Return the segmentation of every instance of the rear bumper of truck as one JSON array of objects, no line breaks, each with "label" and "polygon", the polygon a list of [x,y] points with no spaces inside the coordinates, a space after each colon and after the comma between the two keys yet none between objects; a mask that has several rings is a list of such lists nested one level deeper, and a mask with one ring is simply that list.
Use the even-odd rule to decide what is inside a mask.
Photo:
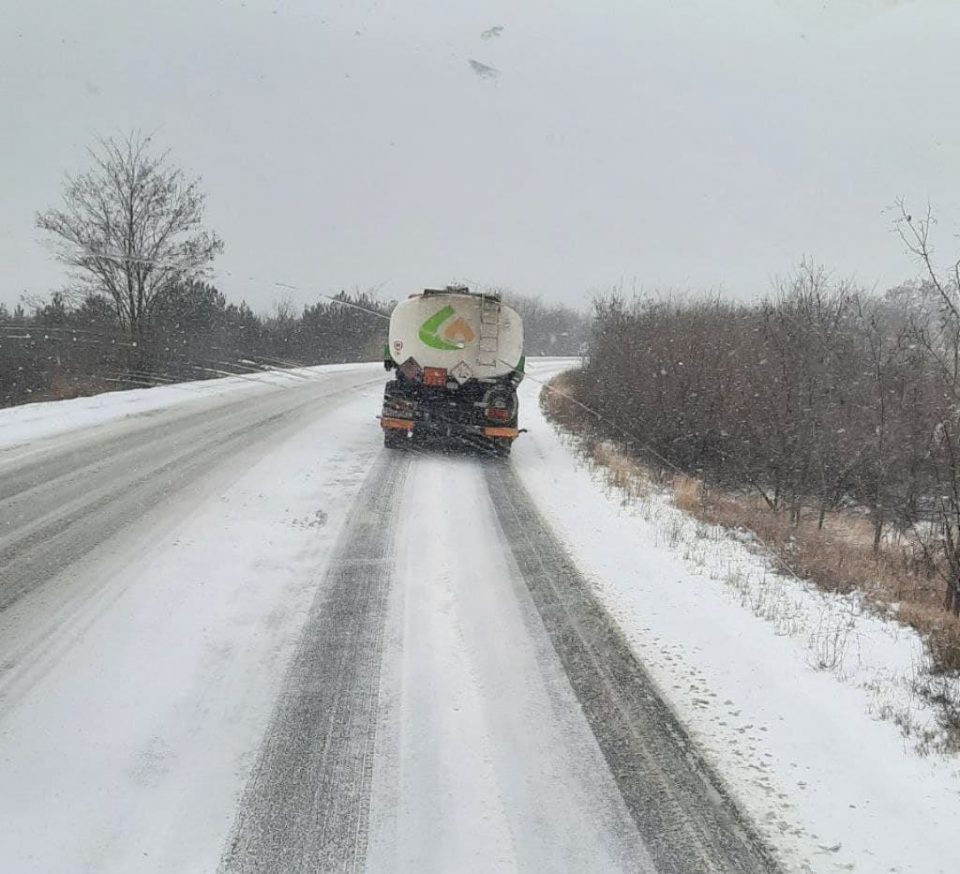
[{"label": "rear bumper of truck", "polygon": [[442,436],[469,435],[481,437],[514,439],[518,437],[521,431],[515,427],[475,425],[436,420],[414,420],[395,417],[380,416],[381,427],[385,430],[401,430],[420,434]]},{"label": "rear bumper of truck", "polygon": [[410,420],[392,417],[381,416],[380,419],[382,428],[386,430],[396,430],[413,431],[416,423]]}]

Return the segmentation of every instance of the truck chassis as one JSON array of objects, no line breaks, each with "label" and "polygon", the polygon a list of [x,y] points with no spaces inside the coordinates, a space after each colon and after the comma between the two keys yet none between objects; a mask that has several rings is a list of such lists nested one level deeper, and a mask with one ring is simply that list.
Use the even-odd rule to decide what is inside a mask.
[{"label": "truck chassis", "polygon": [[381,422],[386,447],[400,449],[428,443],[450,447],[472,447],[501,456],[509,455],[512,442],[519,434],[518,423],[519,406],[514,382],[510,379],[490,380],[470,380],[455,388],[430,386],[403,378],[401,373],[399,378],[388,382],[385,387]]}]

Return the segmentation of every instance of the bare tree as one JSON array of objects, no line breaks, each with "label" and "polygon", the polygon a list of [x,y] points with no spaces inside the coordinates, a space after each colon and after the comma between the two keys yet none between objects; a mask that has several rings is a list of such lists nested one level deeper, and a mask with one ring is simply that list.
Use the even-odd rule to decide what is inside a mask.
[{"label": "bare tree", "polygon": [[[915,218],[901,198],[896,205],[898,213],[895,226],[909,253],[916,257],[926,271],[927,279],[920,287],[919,300],[929,313],[925,324],[916,333],[931,358],[937,363],[937,381],[934,395],[935,425],[929,448],[929,464],[936,488],[934,505],[938,534],[932,539],[944,559],[941,572],[946,581],[945,608],[960,616],[960,259],[953,262],[944,277],[935,262],[931,232],[936,220],[929,204],[922,217]],[[929,547],[927,537],[921,541],[926,551]]]},{"label": "bare tree", "polygon": [[52,235],[57,259],[71,267],[82,291],[108,296],[116,310],[117,319],[141,351],[155,310],[165,297],[185,283],[204,277],[214,257],[223,250],[222,240],[202,227],[205,199],[197,180],[187,179],[182,170],[170,164],[168,152],[151,152],[151,138],[134,133],[122,139],[104,138],[89,152],[94,167],[75,177],[66,177],[63,208],[53,208],[37,215],[36,226]]},{"label": "bare tree", "polygon": [[960,259],[956,260],[950,268],[951,276],[949,280],[942,280],[933,258],[934,252],[931,237],[931,231],[936,222],[932,208],[928,203],[924,216],[920,218],[914,218],[902,197],[894,204],[898,214],[894,222],[895,227],[908,252],[918,259],[926,271],[929,281],[936,292],[945,311],[953,320],[960,321]]}]

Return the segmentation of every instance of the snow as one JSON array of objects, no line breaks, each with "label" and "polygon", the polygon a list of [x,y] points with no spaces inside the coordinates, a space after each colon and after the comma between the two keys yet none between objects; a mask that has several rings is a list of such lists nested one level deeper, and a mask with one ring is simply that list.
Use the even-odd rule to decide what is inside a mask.
[{"label": "snow", "polygon": [[0,409],[0,452],[23,443],[32,443],[62,434],[134,417],[142,416],[176,406],[190,407],[198,403],[209,403],[217,399],[228,401],[244,394],[253,395],[279,389],[327,374],[349,371],[358,367],[368,368],[372,375],[382,371],[382,365],[377,362],[363,365],[345,364],[262,372],[138,389],[109,392],[66,400],[31,403]]},{"label": "snow", "polygon": [[[81,604],[45,605],[42,590],[11,607],[0,620],[0,869],[12,871],[215,871],[283,676],[350,504],[382,442],[373,420],[381,383],[372,380],[331,413],[319,413],[266,452],[221,467],[195,487],[166,501],[68,572],[97,593]],[[915,736],[905,738],[890,714],[907,717],[916,732],[936,732],[932,714],[910,691],[910,678],[922,668],[920,642],[912,631],[863,613],[854,599],[834,597],[773,573],[757,550],[727,533],[703,528],[656,493],[627,503],[542,416],[537,401],[541,383],[570,362],[533,360],[521,389],[524,434],[515,445],[511,463],[682,720],[742,805],[794,872],[953,872],[956,868],[951,826],[960,812],[960,775],[956,758],[918,754]],[[623,817],[596,747],[557,666],[543,656],[523,599],[514,592],[507,547],[499,542],[478,466],[465,458],[417,458],[405,492],[385,653],[383,699],[394,731],[383,734],[375,777],[370,861],[372,870],[444,866],[467,859],[470,870],[524,867],[537,870],[616,867],[611,825]],[[284,382],[357,368],[375,380],[377,365],[353,365],[126,392],[0,411],[0,447],[20,454],[51,438],[66,440],[165,408],[194,410],[281,389]],[[561,826],[556,844],[542,841],[542,817]],[[423,525],[438,533],[429,552],[418,548]],[[438,837],[432,828],[441,816],[451,828]],[[465,496],[448,513],[447,491]]]},{"label": "snow", "polygon": [[374,816],[367,868],[370,872],[420,871],[618,871],[651,872],[655,870],[523,583],[506,550],[497,548],[500,534],[481,465],[474,457],[423,457],[413,465],[398,514],[397,551],[381,699],[389,704],[382,718],[388,734],[379,751],[372,808]]},{"label": "snow", "polygon": [[[355,493],[382,441],[371,412],[382,388],[376,383],[340,406],[336,415],[320,415],[253,463],[245,456],[246,469],[228,465],[194,489],[167,502],[91,559],[68,568],[77,586],[88,580],[96,594],[67,615],[43,603],[43,589],[8,610],[0,627],[0,822],[0,869],[6,872],[95,871],[214,871],[288,661],[322,575],[322,569]],[[69,406],[94,411],[70,420],[88,424],[146,408],[154,399],[133,400],[125,392]],[[48,407],[50,421],[34,420],[45,433],[69,420]],[[201,386],[212,394],[248,390],[246,386]],[[173,392],[157,388],[160,403],[176,402]]]},{"label": "snow", "polygon": [[630,504],[577,456],[572,442],[545,420],[537,402],[542,382],[559,367],[534,366],[522,389],[522,415],[529,432],[514,448],[513,464],[542,512],[558,530],[663,693],[791,871],[834,872],[840,870],[934,874],[957,870],[950,825],[960,813],[960,770],[957,759],[933,754],[923,757],[887,715],[907,716],[916,732],[935,731],[934,714],[911,693],[910,680],[922,668],[922,645],[911,629],[862,613],[855,600],[822,594],[802,582],[773,574],[762,556],[729,533],[707,530],[656,493]]}]

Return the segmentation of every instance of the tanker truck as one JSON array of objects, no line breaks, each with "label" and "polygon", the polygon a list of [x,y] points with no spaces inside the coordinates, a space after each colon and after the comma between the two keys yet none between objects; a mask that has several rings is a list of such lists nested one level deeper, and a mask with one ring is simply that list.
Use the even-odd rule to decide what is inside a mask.
[{"label": "tanker truck", "polygon": [[519,435],[517,387],[523,377],[524,362],[522,321],[516,311],[505,305],[498,294],[472,292],[464,286],[451,286],[441,289],[427,289],[397,304],[391,315],[388,341],[384,351],[384,367],[396,375],[385,385],[381,422],[386,447],[398,449],[410,446],[415,441],[425,440],[458,445],[469,444],[503,456],[508,455],[513,440]]}]

